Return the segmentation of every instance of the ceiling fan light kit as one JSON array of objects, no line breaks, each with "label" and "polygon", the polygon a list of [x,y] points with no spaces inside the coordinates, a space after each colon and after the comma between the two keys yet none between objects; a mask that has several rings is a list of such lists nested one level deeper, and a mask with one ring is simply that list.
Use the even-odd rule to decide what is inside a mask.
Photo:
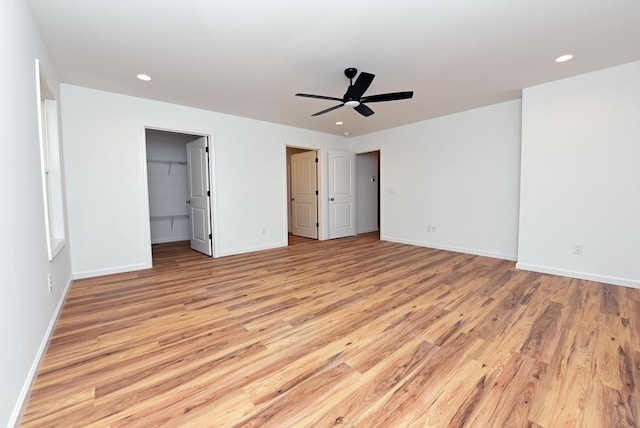
[{"label": "ceiling fan light kit", "polygon": [[318,116],[340,108],[344,106],[351,107],[360,114],[366,117],[373,115],[375,112],[364,103],[391,101],[409,99],[413,97],[413,91],[398,92],[364,96],[364,94],[371,84],[376,75],[365,72],[361,72],[354,84],[353,79],[358,73],[357,68],[348,68],[343,71],[345,75],[349,80],[349,85],[345,93],[342,98],[300,93],[295,96],[336,101],[341,103],[337,105],[326,109],[313,114],[310,116]]}]

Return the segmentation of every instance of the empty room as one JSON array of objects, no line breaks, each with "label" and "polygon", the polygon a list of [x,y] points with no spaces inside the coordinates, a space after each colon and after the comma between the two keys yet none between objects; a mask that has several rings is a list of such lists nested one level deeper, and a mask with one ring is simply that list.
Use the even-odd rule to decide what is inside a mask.
[{"label": "empty room", "polygon": [[2,149],[3,248],[2,253],[0,426],[49,427],[246,427],[559,427],[640,426],[640,4],[634,0],[486,2],[369,2],[147,1],[4,0],[0,5]]}]

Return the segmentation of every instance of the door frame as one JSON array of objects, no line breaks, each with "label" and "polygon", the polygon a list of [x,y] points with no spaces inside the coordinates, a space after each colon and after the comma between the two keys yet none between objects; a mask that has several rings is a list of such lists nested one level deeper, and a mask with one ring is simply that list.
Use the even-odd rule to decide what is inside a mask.
[{"label": "door frame", "polygon": [[[356,153],[356,166],[358,163],[358,159],[363,156],[374,154],[377,161],[376,175],[377,179],[376,186],[377,190],[375,200],[375,205],[377,221],[376,231],[380,232],[381,222],[380,210],[381,188],[380,180],[381,174],[380,151],[378,150],[365,151],[367,152]],[[356,199],[360,200],[360,198],[364,189],[362,186],[358,185],[356,192]],[[359,185],[360,183],[361,173],[364,172],[356,168],[357,179]],[[366,207],[357,202],[358,209],[356,214],[363,212],[362,208]],[[362,231],[357,227],[356,231],[358,234],[363,233],[369,233],[374,231],[372,230]],[[363,226],[358,224],[358,219],[356,219],[356,226]],[[368,208],[372,208],[372,206],[368,206]]]},{"label": "door frame", "polygon": [[215,160],[214,139],[213,134],[209,131],[197,130],[190,128],[170,127],[160,124],[148,124],[141,127],[141,145],[142,169],[144,185],[144,196],[145,200],[143,213],[145,225],[145,231],[146,251],[145,258],[147,267],[153,267],[151,236],[151,230],[149,203],[149,189],[147,165],[146,132],[147,129],[152,130],[179,133],[192,135],[196,138],[201,137],[207,137],[209,150],[208,166],[209,172],[209,187],[211,192],[210,203],[211,208],[210,221],[210,229],[213,236],[212,243],[212,258],[219,257],[218,229],[217,195],[217,191],[214,171]]},{"label": "door frame", "polygon": [[285,173],[284,187],[285,189],[285,215],[284,224],[285,236],[284,242],[288,243],[288,228],[289,224],[288,207],[290,204],[287,189],[290,184],[290,175],[287,166],[288,162],[287,155],[287,147],[292,148],[310,151],[316,151],[318,158],[317,176],[318,196],[318,203],[317,207],[318,213],[318,236],[317,240],[325,240],[329,238],[324,234],[328,231],[328,227],[325,223],[327,216],[325,212],[328,208],[326,191],[326,187],[324,182],[324,178],[326,174],[325,167],[326,149],[317,147],[283,143],[283,165]]},{"label": "door frame", "polygon": [[[354,151],[356,157],[361,154],[364,154],[374,152],[378,152],[379,172],[378,178],[379,192],[378,200],[379,218],[379,239],[384,241],[384,233],[383,235],[385,213],[384,210],[384,202],[386,195],[386,193],[383,186],[385,178],[385,175],[383,171],[384,166],[383,157],[383,146],[373,146],[366,149]],[[357,223],[356,226],[357,229]]]}]

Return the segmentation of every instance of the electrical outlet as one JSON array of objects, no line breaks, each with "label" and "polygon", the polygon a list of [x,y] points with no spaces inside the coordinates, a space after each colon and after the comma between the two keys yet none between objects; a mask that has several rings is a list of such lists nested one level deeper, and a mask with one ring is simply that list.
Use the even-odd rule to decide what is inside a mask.
[{"label": "electrical outlet", "polygon": [[584,253],[584,245],[581,243],[574,243],[573,246],[573,253],[577,255],[583,255]]},{"label": "electrical outlet", "polygon": [[47,280],[48,282],[48,291],[51,292],[52,292],[53,286],[51,274],[48,274]]}]

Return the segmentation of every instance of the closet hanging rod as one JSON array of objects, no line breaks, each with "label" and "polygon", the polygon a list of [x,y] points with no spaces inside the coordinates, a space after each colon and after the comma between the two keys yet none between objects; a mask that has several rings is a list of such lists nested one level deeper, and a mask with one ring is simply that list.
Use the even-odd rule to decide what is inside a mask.
[{"label": "closet hanging rod", "polygon": [[154,163],[166,163],[181,164],[185,165],[188,163],[185,161],[170,160],[156,159],[147,159],[147,162]]},{"label": "closet hanging rod", "polygon": [[169,176],[171,173],[172,165],[175,164],[181,165],[185,165],[188,163],[185,161],[163,160],[157,159],[147,159],[148,164],[149,163],[164,163],[168,164],[168,168],[167,173]]}]

